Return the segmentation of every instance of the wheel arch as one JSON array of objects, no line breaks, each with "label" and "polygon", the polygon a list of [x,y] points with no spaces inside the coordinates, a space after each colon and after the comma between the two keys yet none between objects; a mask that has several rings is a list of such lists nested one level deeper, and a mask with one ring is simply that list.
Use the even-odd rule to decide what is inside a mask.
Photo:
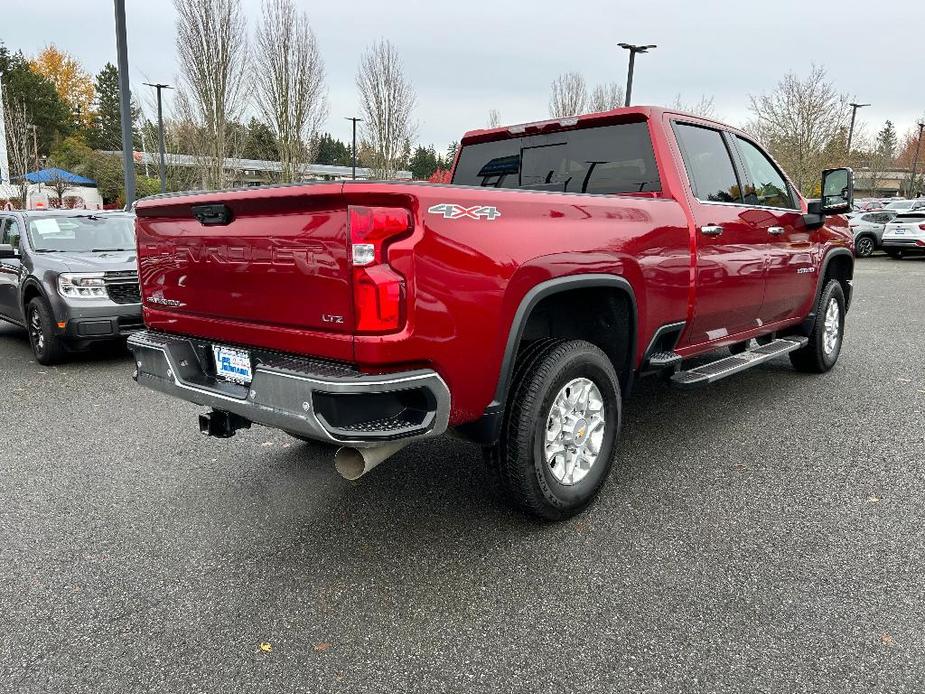
[{"label": "wheel arch", "polygon": [[542,320],[544,310],[560,311],[569,299],[587,298],[592,295],[603,304],[609,304],[601,314],[603,320],[616,319],[622,310],[626,325],[617,327],[614,341],[607,341],[604,329],[594,333],[594,326],[587,326],[585,332],[560,328],[548,336],[585,339],[601,348],[613,361],[624,395],[632,386],[638,329],[638,309],[635,291],[629,281],[622,276],[595,273],[570,275],[547,280],[532,287],[521,300],[514,314],[508,334],[493,400],[478,421],[457,427],[457,431],[464,437],[487,446],[498,440],[505,405],[511,386],[512,377],[520,346],[537,328],[537,322]]},{"label": "wheel arch", "polygon": [[847,311],[851,303],[853,287],[853,275],[855,260],[853,252],[849,248],[840,247],[833,249],[826,253],[820,265],[817,285],[812,305],[811,311],[801,325],[798,332],[809,337],[815,324],[817,308],[822,291],[830,279],[836,279],[842,287],[845,298],[845,307]]},{"label": "wheel arch", "polygon": [[24,283],[21,292],[21,306],[24,317],[25,315],[26,307],[34,298],[39,297],[47,300],[45,292],[38,281],[32,278],[28,278]]}]

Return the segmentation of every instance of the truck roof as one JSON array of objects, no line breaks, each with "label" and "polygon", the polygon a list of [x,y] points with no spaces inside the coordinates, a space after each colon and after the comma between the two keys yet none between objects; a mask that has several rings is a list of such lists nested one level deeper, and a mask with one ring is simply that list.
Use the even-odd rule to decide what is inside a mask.
[{"label": "truck roof", "polygon": [[511,137],[527,133],[551,132],[569,129],[605,125],[612,122],[631,120],[644,120],[670,113],[685,116],[702,121],[712,122],[727,128],[728,126],[712,119],[678,110],[662,107],[641,105],[639,106],[623,107],[607,111],[584,114],[511,125],[502,126],[495,128],[471,130],[464,135],[461,142],[462,145]]}]

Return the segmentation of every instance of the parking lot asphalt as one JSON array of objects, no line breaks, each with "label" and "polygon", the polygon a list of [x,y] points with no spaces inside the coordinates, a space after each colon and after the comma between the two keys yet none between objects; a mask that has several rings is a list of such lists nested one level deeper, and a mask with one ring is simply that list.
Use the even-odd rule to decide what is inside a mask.
[{"label": "parking lot asphalt", "polygon": [[629,399],[616,472],[591,510],[563,524],[540,524],[509,510],[491,495],[477,447],[447,437],[411,446],[358,482],[347,482],[333,473],[332,448],[298,442],[278,432],[256,427],[224,442],[199,435],[195,407],[137,387],[130,378],[132,359],[123,352],[87,355],[59,367],[43,367],[32,361],[24,332],[5,323],[0,329],[0,692],[615,692],[912,692],[925,687],[925,260],[860,259],[842,358],[829,375],[797,374],[784,358],[696,392],[676,392],[657,380],[644,381]]}]

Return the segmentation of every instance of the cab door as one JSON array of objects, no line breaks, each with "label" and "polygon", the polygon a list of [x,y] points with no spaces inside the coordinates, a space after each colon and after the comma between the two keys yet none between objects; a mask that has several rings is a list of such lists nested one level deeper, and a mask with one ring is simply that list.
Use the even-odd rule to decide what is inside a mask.
[{"label": "cab door", "polygon": [[748,208],[747,219],[758,236],[764,235],[768,254],[768,266],[764,299],[759,315],[762,325],[800,316],[810,297],[814,296],[817,278],[811,233],[802,221],[802,209],[799,198],[777,166],[758,145],[739,135],[732,137],[741,163],[744,180],[744,201]]},{"label": "cab door", "polygon": [[750,210],[742,199],[742,185],[734,163],[729,136],[721,130],[699,124],[675,121],[673,127],[689,183],[688,201],[695,224],[696,250],[696,272],[693,318],[679,346],[693,346],[717,340],[756,327],[764,298],[768,252],[768,238],[766,230],[758,228],[749,219]]},{"label": "cab door", "polygon": [[[0,314],[19,322],[23,320],[19,303],[19,285],[22,268],[20,258],[0,258]],[[13,244],[18,250],[20,233],[18,221],[14,217],[6,215],[0,215],[0,244]]]}]

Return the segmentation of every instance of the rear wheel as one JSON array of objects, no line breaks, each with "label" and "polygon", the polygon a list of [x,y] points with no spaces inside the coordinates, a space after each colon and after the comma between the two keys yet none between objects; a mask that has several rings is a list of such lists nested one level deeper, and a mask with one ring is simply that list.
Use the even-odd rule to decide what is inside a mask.
[{"label": "rear wheel", "polygon": [[522,354],[511,390],[499,443],[485,450],[486,462],[504,496],[516,507],[540,518],[551,520],[565,519],[585,509],[600,491],[613,464],[615,446],[621,423],[620,385],[610,359],[599,348],[585,341],[551,340]]},{"label": "rear wheel", "polygon": [[855,243],[855,255],[858,257],[870,257],[876,249],[876,244],[874,238],[870,236],[860,236]]},{"label": "rear wheel", "polygon": [[54,318],[50,307],[42,297],[35,297],[28,303],[26,310],[26,324],[33,353],[37,362],[44,365],[50,365],[61,361],[65,354],[65,346],[63,340],[55,332]]},{"label": "rear wheel", "polygon": [[841,285],[835,280],[830,280],[825,287],[817,307],[816,320],[807,345],[800,349],[790,353],[791,362],[797,370],[812,373],[823,373],[832,368],[837,361],[840,353],[844,332],[845,300]]}]

